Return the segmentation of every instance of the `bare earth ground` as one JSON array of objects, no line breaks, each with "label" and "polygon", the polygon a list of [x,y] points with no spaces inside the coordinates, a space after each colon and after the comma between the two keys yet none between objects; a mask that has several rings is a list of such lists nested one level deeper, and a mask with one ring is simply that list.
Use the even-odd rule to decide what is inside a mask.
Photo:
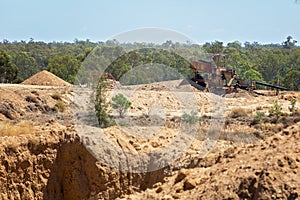
[{"label": "bare earth ground", "polygon": [[[91,110],[91,90],[83,88],[19,85],[0,85],[0,199],[299,199],[300,191],[300,112],[291,114],[288,108],[292,98],[296,98],[299,111],[300,94],[295,92],[283,92],[276,96],[266,96],[251,94],[243,91],[227,95],[219,105],[214,102],[217,98],[213,94],[197,91],[187,85],[177,89],[178,82],[168,82],[167,86],[162,83],[157,83],[132,87],[117,87],[111,95],[121,92],[129,96],[132,104],[125,118],[118,118],[116,113],[113,113],[116,119],[117,125],[101,130],[96,125],[96,119]],[[125,171],[121,172],[117,169],[125,169],[136,170],[134,166],[139,166],[143,169],[148,169],[151,162],[164,162],[164,157],[153,160],[146,156],[142,161],[137,157],[126,157],[128,152],[137,155],[158,151],[167,147],[174,143],[174,152],[188,146],[181,156],[172,158],[172,154],[167,154],[173,162],[163,168],[148,172],[135,173]],[[196,127],[197,134],[192,137],[187,134],[178,136],[178,131],[193,125],[181,123],[180,115],[193,109],[198,109],[201,120]],[[216,113],[225,118],[221,133],[206,134],[213,122],[211,120],[217,107],[223,105],[225,109],[224,114]],[[283,106],[283,114],[278,121],[268,115],[275,99]],[[258,112],[264,113],[259,121],[255,117]],[[126,158],[117,160],[120,155]]]}]

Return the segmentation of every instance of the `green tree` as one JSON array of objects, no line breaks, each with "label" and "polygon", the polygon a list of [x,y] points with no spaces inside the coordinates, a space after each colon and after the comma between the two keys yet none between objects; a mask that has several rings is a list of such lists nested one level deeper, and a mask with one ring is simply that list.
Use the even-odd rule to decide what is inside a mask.
[{"label": "green tree", "polygon": [[[300,49],[295,40],[291,37],[287,37],[286,41],[279,44],[260,44],[256,42],[245,42],[243,47],[239,41],[230,42],[225,47],[221,41],[207,42],[202,46],[189,43],[187,44],[176,43],[168,41],[161,45],[156,44],[132,43],[125,44],[120,45],[117,41],[102,42],[94,43],[88,40],[84,41],[76,40],[72,43],[68,42],[53,42],[47,43],[31,39],[30,41],[18,41],[10,42],[7,40],[0,41],[0,49],[6,52],[12,64],[16,65],[18,69],[18,78],[26,78],[31,75],[36,71],[40,71],[52,67],[51,71],[69,82],[73,82],[74,76],[68,72],[73,72],[71,65],[67,64],[62,64],[57,60],[64,60],[60,57],[66,56],[77,63],[84,62],[85,66],[79,67],[80,70],[76,78],[79,83],[92,83],[97,85],[99,75],[104,73],[104,69],[112,74],[118,80],[126,73],[137,67],[147,64],[151,64],[160,63],[175,69],[179,73],[186,77],[194,76],[192,70],[190,70],[188,61],[193,60],[210,60],[211,58],[203,51],[199,51],[199,47],[209,53],[219,53],[226,54],[226,59],[222,59],[218,60],[218,57],[213,58],[216,64],[221,67],[224,62],[228,68],[235,69],[240,78],[245,78],[251,69],[255,70],[260,73],[266,82],[276,84],[280,81],[279,85],[284,85],[290,89],[295,90],[300,90],[297,86],[297,76],[300,76],[296,71],[300,71]],[[4,78],[4,73],[1,72],[1,78],[0,82],[11,82]],[[165,75],[164,80],[169,80],[172,76],[169,77],[169,73],[161,73]],[[124,49],[140,49],[126,53]],[[288,72],[295,69],[295,76]],[[165,47],[169,51],[157,50]],[[143,82],[148,81],[149,73]],[[187,60],[180,58],[179,54]],[[141,79],[145,76],[141,73]],[[64,61],[61,63],[69,63]]]},{"label": "green tree", "polygon": [[95,101],[95,106],[96,114],[99,125],[101,128],[105,128],[110,126],[113,124],[109,115],[108,108],[109,108],[109,104],[107,101],[107,94],[108,86],[107,77],[106,75],[102,75],[99,80],[96,90]]},{"label": "green tree", "polygon": [[286,75],[286,76],[284,80],[284,84],[288,89],[298,91],[300,90],[300,71],[296,70],[293,70],[289,71]]},{"label": "green tree", "polygon": [[251,70],[247,70],[244,74],[243,77],[248,80],[257,81],[263,81],[263,79],[261,73],[253,69],[249,69]]},{"label": "green tree", "polygon": [[58,55],[49,59],[48,65],[49,71],[61,78],[70,83],[74,83],[75,80],[80,66],[81,65],[80,61],[73,57],[69,55],[64,55],[62,56]]},{"label": "green tree", "polygon": [[223,42],[218,41],[214,41],[216,42],[208,43],[208,42],[203,45],[203,48],[209,53],[222,53],[224,49]]},{"label": "green tree", "polygon": [[271,50],[264,51],[263,54],[261,65],[262,65],[259,69],[261,72],[263,76],[266,81],[274,84],[279,79],[285,74],[283,70],[286,68],[287,58],[287,57],[284,53],[284,52],[278,49],[269,49]]},{"label": "green tree", "polygon": [[244,78],[243,76],[245,72],[251,69],[252,67],[252,65],[249,59],[246,54],[238,51],[235,51],[235,52],[228,56],[228,68],[235,69],[237,73],[240,78]]},{"label": "green tree", "polygon": [[236,42],[231,42],[227,44],[226,48],[233,48],[237,50],[241,50],[242,48],[241,43],[238,41],[234,41]]},{"label": "green tree", "polygon": [[18,72],[19,70],[18,77],[21,79],[19,80],[24,80],[38,72],[38,67],[36,62],[34,58],[30,56],[27,52],[22,51],[22,52],[16,54],[15,58],[14,59],[14,63],[18,68]]},{"label": "green tree", "polygon": [[5,51],[1,51],[0,54],[0,82],[5,83],[11,83],[15,81],[17,77],[18,71],[18,69],[14,64],[13,65],[9,56]]},{"label": "green tree", "polygon": [[296,45],[297,41],[292,39],[294,38],[292,36],[288,36],[286,39],[286,41],[284,41],[282,45],[283,45],[284,48],[290,49],[294,47]]},{"label": "green tree", "polygon": [[120,117],[124,117],[124,115],[127,109],[130,107],[131,103],[131,102],[126,99],[123,94],[120,93],[118,94],[112,98],[112,108],[116,109],[118,112]]}]

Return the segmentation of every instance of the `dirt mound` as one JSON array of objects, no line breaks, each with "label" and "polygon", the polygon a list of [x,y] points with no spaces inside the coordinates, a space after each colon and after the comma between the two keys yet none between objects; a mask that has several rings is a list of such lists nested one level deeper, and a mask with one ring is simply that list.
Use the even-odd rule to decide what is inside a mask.
[{"label": "dirt mound", "polygon": [[233,147],[229,148],[222,153],[211,154],[204,158],[194,158],[192,163],[183,169],[173,172],[173,175],[164,179],[164,182],[157,183],[152,188],[145,191],[127,196],[126,199],[298,199],[300,194],[299,181],[300,170],[299,169],[300,163],[299,156],[299,134],[300,122],[290,127],[260,143],[247,145],[244,147]]},{"label": "dirt mound", "polygon": [[241,98],[239,97],[248,98],[252,98],[255,96],[249,92],[245,90],[238,89],[234,92],[232,92],[225,95],[226,98]]},{"label": "dirt mound", "polygon": [[51,73],[45,70],[42,71],[34,75],[23,82],[20,84],[29,85],[35,85],[52,86],[71,86],[71,84],[65,81]]},{"label": "dirt mound", "polygon": [[12,121],[33,120],[30,118],[34,118],[33,122],[38,122],[37,117],[43,117],[47,118],[49,115],[56,114],[62,111],[67,108],[70,103],[70,91],[73,88],[67,87],[51,87],[28,85],[24,85],[16,84],[14,85],[0,84],[0,127],[2,122]]}]

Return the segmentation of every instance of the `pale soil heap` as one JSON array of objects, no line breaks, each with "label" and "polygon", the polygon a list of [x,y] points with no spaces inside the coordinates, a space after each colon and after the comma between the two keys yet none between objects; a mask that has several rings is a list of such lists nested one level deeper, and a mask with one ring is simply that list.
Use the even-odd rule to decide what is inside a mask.
[{"label": "pale soil heap", "polygon": [[71,84],[65,81],[51,73],[45,70],[42,71],[34,75],[23,82],[20,84],[29,85],[35,85],[52,86],[71,86]]}]

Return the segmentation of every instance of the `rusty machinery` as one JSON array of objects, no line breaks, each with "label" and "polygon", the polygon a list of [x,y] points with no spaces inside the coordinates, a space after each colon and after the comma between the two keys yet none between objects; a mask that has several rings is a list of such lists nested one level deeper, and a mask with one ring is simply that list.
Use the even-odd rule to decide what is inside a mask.
[{"label": "rusty machinery", "polygon": [[208,90],[212,87],[223,87],[227,93],[234,92],[232,91],[237,91],[237,88],[245,90],[251,91],[256,89],[256,85],[259,85],[275,89],[278,93],[278,90],[286,90],[288,89],[277,85],[274,85],[257,81],[240,79],[234,69],[226,69],[226,63],[227,59],[225,54],[211,54],[211,57],[215,60],[217,64],[211,61],[198,60],[198,61],[190,61],[190,67],[194,72],[194,76],[189,80],[190,84],[200,90]]}]

